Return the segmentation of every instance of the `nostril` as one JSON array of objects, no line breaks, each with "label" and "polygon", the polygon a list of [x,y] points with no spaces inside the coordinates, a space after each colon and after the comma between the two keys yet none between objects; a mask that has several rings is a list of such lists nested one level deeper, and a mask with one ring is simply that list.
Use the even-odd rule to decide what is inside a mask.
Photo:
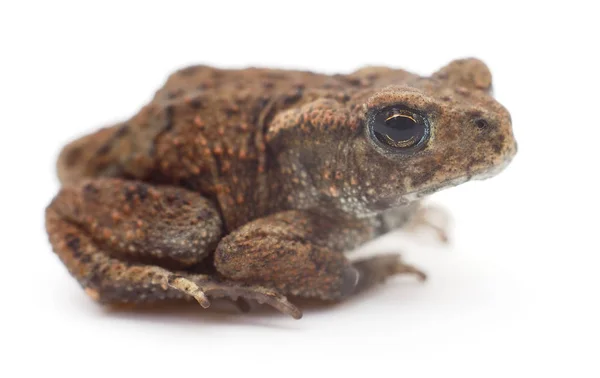
[{"label": "nostril", "polygon": [[490,126],[489,125],[488,121],[482,118],[479,118],[474,120],[474,123],[477,128],[481,130],[486,129]]}]

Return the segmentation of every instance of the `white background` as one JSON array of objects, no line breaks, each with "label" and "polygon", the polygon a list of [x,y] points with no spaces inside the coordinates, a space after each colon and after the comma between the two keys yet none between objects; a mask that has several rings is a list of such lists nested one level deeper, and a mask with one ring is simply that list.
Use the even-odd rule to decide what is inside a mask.
[{"label": "white background", "polygon": [[[599,106],[598,11],[574,1],[530,3],[441,1],[369,2],[279,2],[274,4],[219,2],[183,4],[173,1],[154,6],[147,2],[3,2],[0,8],[0,120],[1,124],[0,249],[0,377],[59,375],[63,377],[178,376],[343,376],[466,377],[599,376],[600,264],[597,185],[600,135]],[[85,295],[51,251],[43,227],[43,209],[58,189],[53,162],[64,143],[95,128],[130,116],[144,104],[172,70],[197,62],[230,67],[253,65],[309,69],[330,73],[351,71],[367,64],[388,65],[428,74],[455,58],[478,56],[493,69],[495,95],[511,112],[520,151],[510,167],[495,179],[468,184],[436,195],[432,200],[447,207],[454,216],[451,247],[442,247],[427,234],[391,236],[365,249],[364,253],[402,249],[407,260],[425,269],[432,279],[423,286],[409,279],[395,279],[361,297],[336,306],[305,308],[304,318],[299,322],[266,309],[247,315],[236,315],[226,309],[207,311],[197,307],[147,312],[111,312],[98,306]]]}]

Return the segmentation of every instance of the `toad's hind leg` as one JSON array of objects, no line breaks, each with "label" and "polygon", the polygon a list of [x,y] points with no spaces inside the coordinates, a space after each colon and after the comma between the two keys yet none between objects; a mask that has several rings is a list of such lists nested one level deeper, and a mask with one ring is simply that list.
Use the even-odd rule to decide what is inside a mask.
[{"label": "toad's hind leg", "polygon": [[142,183],[112,179],[100,179],[64,187],[46,210],[46,226],[53,249],[90,296],[103,303],[137,303],[176,299],[196,299],[204,308],[209,306],[211,297],[220,297],[253,299],[272,306],[295,317],[299,317],[300,313],[286,298],[273,291],[257,286],[248,286],[219,279],[209,265],[202,267],[201,260],[212,250],[222,234],[220,217],[209,201],[195,193],[178,188],[152,186]]}]

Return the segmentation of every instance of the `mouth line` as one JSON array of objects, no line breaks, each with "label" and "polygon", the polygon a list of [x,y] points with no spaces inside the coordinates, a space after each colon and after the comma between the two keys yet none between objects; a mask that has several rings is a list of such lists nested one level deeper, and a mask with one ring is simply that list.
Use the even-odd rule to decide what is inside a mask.
[{"label": "mouth line", "polygon": [[514,156],[515,155],[510,155],[505,157],[501,163],[494,166],[494,167],[486,169],[481,169],[477,172],[468,176],[468,180],[484,180],[495,176],[504,170],[511,162]]},{"label": "mouth line", "polygon": [[462,177],[447,179],[436,184],[436,185],[426,189],[412,191],[402,196],[403,198],[407,198],[410,202],[430,195],[442,190],[457,186],[470,180],[470,176],[462,176]]},{"label": "mouth line", "polygon": [[464,183],[475,180],[479,181],[487,179],[495,176],[504,170],[508,166],[512,159],[512,157],[506,159],[500,164],[497,165],[492,168],[486,168],[480,169],[474,172],[471,172],[463,176],[446,179],[429,188],[419,190],[415,190],[402,195],[402,199],[408,203],[414,201],[442,190],[457,186]]}]

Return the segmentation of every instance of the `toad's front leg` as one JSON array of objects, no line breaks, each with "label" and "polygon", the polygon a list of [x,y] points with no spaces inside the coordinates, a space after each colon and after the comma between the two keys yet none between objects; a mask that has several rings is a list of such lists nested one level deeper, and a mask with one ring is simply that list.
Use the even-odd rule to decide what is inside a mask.
[{"label": "toad's front leg", "polygon": [[433,231],[440,242],[447,244],[449,241],[449,229],[451,217],[444,208],[434,205],[424,205],[420,202],[414,202],[406,206],[390,209],[381,214],[381,219],[383,223],[383,227],[386,232],[401,228],[406,231],[413,232],[423,229],[428,229]]},{"label": "toad's front leg", "polygon": [[412,267],[403,263],[397,255],[377,256],[351,263],[342,253],[371,239],[378,234],[378,225],[352,219],[335,219],[319,214],[303,211],[292,210],[275,214],[253,221],[230,234],[220,242],[215,253],[215,266],[220,273],[233,280],[272,287],[286,294],[330,300],[339,300],[368,288],[394,274],[411,273],[423,278],[424,274]]}]

